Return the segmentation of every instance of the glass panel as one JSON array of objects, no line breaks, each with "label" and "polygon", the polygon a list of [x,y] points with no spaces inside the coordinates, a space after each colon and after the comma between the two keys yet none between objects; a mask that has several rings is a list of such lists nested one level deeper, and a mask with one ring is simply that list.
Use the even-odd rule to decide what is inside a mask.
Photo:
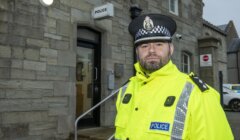
[{"label": "glass panel", "polygon": [[[92,49],[80,47],[77,47],[77,58],[76,75],[77,85],[76,83],[77,89],[77,116],[79,116],[79,115],[87,110],[92,107],[93,101],[93,74],[94,68],[93,63],[94,65],[93,59],[94,61],[94,50]],[[89,115],[85,117],[87,118],[92,117],[92,113],[89,113]]]},{"label": "glass panel", "polygon": [[232,86],[232,89],[235,90],[240,90],[240,86]]},{"label": "glass panel", "polygon": [[190,71],[190,56],[187,54],[183,52],[182,55],[182,63],[181,61],[182,65],[182,72],[187,73],[191,72]]},{"label": "glass panel", "polygon": [[184,68],[184,72],[187,73],[188,73],[188,65],[185,65]]},{"label": "glass panel", "polygon": [[188,57],[185,53],[183,56],[184,58],[184,64],[188,64]]},{"label": "glass panel", "polygon": [[177,15],[178,15],[178,0],[169,0],[169,11],[174,14]]},{"label": "glass panel", "polygon": [[175,0],[170,0],[170,10],[174,12],[175,12]]}]

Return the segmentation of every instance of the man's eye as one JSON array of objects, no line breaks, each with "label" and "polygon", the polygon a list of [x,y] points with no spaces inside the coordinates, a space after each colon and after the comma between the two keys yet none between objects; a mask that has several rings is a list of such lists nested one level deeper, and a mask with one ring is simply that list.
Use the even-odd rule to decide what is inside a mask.
[{"label": "man's eye", "polygon": [[164,44],[160,43],[156,43],[156,46],[162,46]]},{"label": "man's eye", "polygon": [[148,47],[148,45],[144,44],[139,47],[144,48]]}]

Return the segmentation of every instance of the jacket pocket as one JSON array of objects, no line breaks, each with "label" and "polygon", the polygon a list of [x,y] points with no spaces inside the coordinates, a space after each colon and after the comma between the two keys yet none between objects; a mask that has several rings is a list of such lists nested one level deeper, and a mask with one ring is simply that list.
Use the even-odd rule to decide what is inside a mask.
[{"label": "jacket pocket", "polygon": [[126,138],[125,134],[126,136],[125,132],[126,130],[129,117],[129,112],[128,114],[129,107],[127,105],[121,104],[121,106],[119,108],[118,113],[115,119],[115,126],[116,130],[115,133],[115,139],[124,140],[126,139],[125,136]]},{"label": "jacket pocket", "polygon": [[115,125],[116,127],[125,128],[126,126],[126,125],[127,121],[126,123],[127,119],[125,117],[121,116],[121,118],[118,114],[115,120]]},{"label": "jacket pocket", "polygon": [[119,108],[115,121],[115,125],[116,127],[125,128],[129,118],[129,110],[128,112],[129,108],[128,105],[126,105],[122,104]]},{"label": "jacket pocket", "polygon": [[170,138],[171,136],[173,117],[172,118],[173,109],[169,108],[164,108],[163,106],[163,108],[155,110],[152,114],[151,112],[151,116],[149,116],[146,127],[146,132],[154,137],[163,138]]}]

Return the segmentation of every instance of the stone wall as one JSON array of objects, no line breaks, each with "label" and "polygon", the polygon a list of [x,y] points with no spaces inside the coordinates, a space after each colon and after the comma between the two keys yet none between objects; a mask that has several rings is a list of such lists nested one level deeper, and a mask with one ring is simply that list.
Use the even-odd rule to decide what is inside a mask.
[{"label": "stone wall", "polygon": [[[214,38],[218,40],[218,43],[215,45],[216,47],[214,51],[215,55],[215,58],[212,59],[215,60],[214,70],[216,74],[215,74],[213,78],[214,78],[213,81],[215,81],[213,85],[218,91],[219,89],[219,79],[218,72],[221,71],[222,71],[223,75],[223,83],[227,83],[228,79],[227,68],[227,50],[226,35],[223,33],[221,33],[205,25],[203,29],[202,36],[202,37],[207,38]],[[206,54],[205,52],[204,54]]]},{"label": "stone wall", "polygon": [[228,55],[227,60],[228,58],[228,82],[226,83],[230,83],[234,84],[239,83],[240,77],[240,72],[239,68],[240,64],[240,52],[238,51],[239,52],[234,52],[226,54]]},{"label": "stone wall", "polygon": [[50,8],[41,6],[38,0],[1,0],[0,3],[0,39],[0,95],[0,139],[41,139],[64,138],[68,136],[69,132],[73,130],[73,122],[75,118],[75,103],[74,99],[75,95],[75,53],[73,50],[73,45],[70,43],[72,39],[71,34],[70,8],[61,4],[60,1],[55,1],[54,6]]}]

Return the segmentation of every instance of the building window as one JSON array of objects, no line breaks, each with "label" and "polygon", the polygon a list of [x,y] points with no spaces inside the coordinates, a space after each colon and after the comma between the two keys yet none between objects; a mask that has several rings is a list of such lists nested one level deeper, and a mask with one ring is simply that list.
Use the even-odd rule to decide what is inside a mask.
[{"label": "building window", "polygon": [[190,67],[191,69],[190,65],[191,63],[190,62],[191,58],[190,60],[191,57],[188,53],[184,52],[183,51],[181,58],[182,56],[181,61],[182,67],[181,68],[182,72],[186,73],[190,73]]},{"label": "building window", "polygon": [[169,0],[169,9],[170,13],[172,13],[176,15],[178,15],[178,0]]}]

